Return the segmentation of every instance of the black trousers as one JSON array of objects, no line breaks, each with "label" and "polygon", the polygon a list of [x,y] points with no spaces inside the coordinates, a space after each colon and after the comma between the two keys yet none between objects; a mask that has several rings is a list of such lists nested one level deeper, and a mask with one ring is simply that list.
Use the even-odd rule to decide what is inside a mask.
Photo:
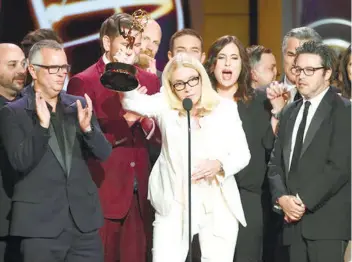
[{"label": "black trousers", "polygon": [[5,236],[4,237],[0,237],[0,262],[22,262],[22,257],[20,253],[20,246],[21,240],[19,237]]},{"label": "black trousers", "polygon": [[240,190],[240,194],[245,216],[247,223],[247,228],[240,225],[239,230],[236,247],[235,253],[234,262],[260,262],[262,257],[263,223],[263,213],[261,199],[261,195],[251,192],[244,190]]},{"label": "black trousers", "polygon": [[283,224],[284,218],[282,214],[281,215],[273,211],[273,208],[271,196],[268,185],[265,186],[262,198],[264,219],[264,226],[263,247],[263,251],[262,262],[289,262],[288,253],[288,247],[283,245],[282,235],[283,231]]},{"label": "black trousers", "polygon": [[300,222],[293,227],[292,238],[291,244],[288,246],[289,252],[289,261],[292,262],[344,262],[344,256],[348,241],[342,240],[312,240],[306,239],[302,236]]},{"label": "black trousers", "polygon": [[23,258],[23,262],[103,262],[103,251],[101,238],[97,230],[87,233],[83,233],[79,231],[71,219],[71,225],[63,230],[57,238],[22,238],[21,245],[21,251]]},{"label": "black trousers", "polygon": [[5,256],[7,244],[7,237],[0,237],[0,262],[4,262],[5,260]]}]

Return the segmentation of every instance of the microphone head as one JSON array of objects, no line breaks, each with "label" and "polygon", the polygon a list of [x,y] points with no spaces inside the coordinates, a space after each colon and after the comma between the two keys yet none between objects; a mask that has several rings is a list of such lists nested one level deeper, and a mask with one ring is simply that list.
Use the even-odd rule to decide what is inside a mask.
[{"label": "microphone head", "polygon": [[192,109],[193,105],[193,103],[191,99],[189,98],[185,98],[184,100],[183,98],[182,105],[183,103],[183,107],[186,111],[190,111]]}]

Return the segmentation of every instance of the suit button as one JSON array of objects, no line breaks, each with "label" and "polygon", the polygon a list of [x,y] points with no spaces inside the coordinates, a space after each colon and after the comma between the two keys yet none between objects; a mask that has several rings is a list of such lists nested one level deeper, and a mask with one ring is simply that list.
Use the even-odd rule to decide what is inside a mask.
[{"label": "suit button", "polygon": [[135,167],[136,163],[135,165],[135,162],[130,162],[130,166],[133,167]]}]

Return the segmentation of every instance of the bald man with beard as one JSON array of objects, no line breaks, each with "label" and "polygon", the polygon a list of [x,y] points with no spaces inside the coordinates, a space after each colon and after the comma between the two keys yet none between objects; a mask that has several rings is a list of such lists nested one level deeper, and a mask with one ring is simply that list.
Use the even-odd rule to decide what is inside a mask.
[{"label": "bald man with beard", "polygon": [[[11,204],[11,199],[13,192],[13,186],[16,178],[16,174],[12,168],[3,149],[2,138],[0,138],[0,262],[20,261],[15,256],[17,252],[14,250],[16,247],[16,240],[9,237],[10,214]],[[8,43],[0,44],[0,109],[9,102],[14,101],[20,94],[24,86],[26,71],[26,60],[23,51],[16,45]]]},{"label": "bald man with beard", "polygon": [[4,43],[0,45],[0,108],[6,103],[10,101],[14,100],[21,91],[23,89],[26,72],[26,62],[24,54],[20,47],[14,44]]},{"label": "bald man with beard", "polygon": [[142,35],[141,46],[141,50],[136,64],[143,69],[151,73],[156,74],[161,82],[161,74],[163,73],[158,70],[157,71],[155,57],[158,51],[161,42],[162,36],[162,31],[160,25],[154,20],[150,19],[147,23],[146,27],[145,27]]}]

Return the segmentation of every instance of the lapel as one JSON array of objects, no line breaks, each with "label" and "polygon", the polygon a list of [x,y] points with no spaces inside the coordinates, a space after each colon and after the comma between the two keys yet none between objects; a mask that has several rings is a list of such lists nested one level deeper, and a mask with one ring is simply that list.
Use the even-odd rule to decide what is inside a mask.
[{"label": "lapel", "polygon": [[310,144],[323,121],[328,115],[332,108],[331,106],[332,102],[332,99],[334,94],[331,88],[330,88],[325,95],[321,101],[312,119],[307,131],[303,144],[300,156],[301,157],[307,149]]},{"label": "lapel", "polygon": [[53,127],[50,123],[49,129],[50,137],[48,143],[50,148],[60,164],[63,170],[66,171],[67,169],[61,152],[55,132]]},{"label": "lapel", "polygon": [[[65,147],[65,161],[66,165],[67,175],[68,177],[70,174],[71,166],[72,162],[73,148],[76,136],[76,130],[77,116],[76,101],[77,97],[73,97],[63,92],[60,93],[61,102],[63,106],[63,131]],[[83,106],[86,105],[81,101]]]},{"label": "lapel", "polygon": [[[48,144],[51,149],[53,153],[64,170],[69,174],[71,168],[72,156],[74,142],[76,135],[76,118],[77,120],[76,111],[76,101],[77,97],[71,96],[62,91],[59,95],[60,99],[63,109],[62,120],[62,124],[64,140],[65,154],[65,159],[63,158],[58,142],[55,132],[51,123],[49,127],[50,136]],[[32,114],[32,118],[36,120],[38,119],[35,110],[35,94],[32,86],[26,90],[27,104],[25,109]],[[85,103],[82,104],[85,106]]]},{"label": "lapel", "polygon": [[303,101],[302,99],[297,102],[296,102],[295,106],[292,111],[286,125],[284,136],[283,149],[283,156],[285,167],[285,169],[286,179],[288,174],[289,168],[289,163],[291,151],[292,135],[293,130],[295,122],[296,119],[299,111]]}]

